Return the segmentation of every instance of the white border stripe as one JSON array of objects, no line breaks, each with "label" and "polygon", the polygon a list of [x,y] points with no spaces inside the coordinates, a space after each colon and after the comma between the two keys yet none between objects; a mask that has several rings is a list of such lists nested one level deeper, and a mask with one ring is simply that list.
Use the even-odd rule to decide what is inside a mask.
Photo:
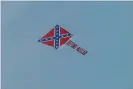
[{"label": "white border stripe", "polygon": [[[54,38],[56,36],[56,32],[55,27],[54,25]],[[54,49],[55,47],[55,40],[57,39],[54,39]]]},{"label": "white border stripe", "polygon": [[[60,35],[60,24],[59,26],[59,36],[60,38],[61,33]],[[60,40],[61,40],[59,37],[59,46],[60,48]]]}]

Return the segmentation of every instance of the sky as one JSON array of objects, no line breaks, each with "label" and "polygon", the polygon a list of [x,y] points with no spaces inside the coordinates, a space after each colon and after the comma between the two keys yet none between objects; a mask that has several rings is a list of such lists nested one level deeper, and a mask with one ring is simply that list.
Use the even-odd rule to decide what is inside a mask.
[{"label": "sky", "polygon": [[[67,1],[61,2],[53,1],[49,2],[43,1],[38,2],[32,1],[22,1],[16,1],[12,2],[10,1],[6,2],[3,1],[1,6],[2,6],[2,44],[2,89],[133,89],[133,24],[133,2],[84,2],[77,2]],[[72,35],[73,33],[72,41],[88,51],[88,55],[82,55],[74,50],[70,47],[65,44],[57,50],[53,48],[36,41],[39,39],[51,30],[56,24],[58,24],[69,31]]]}]

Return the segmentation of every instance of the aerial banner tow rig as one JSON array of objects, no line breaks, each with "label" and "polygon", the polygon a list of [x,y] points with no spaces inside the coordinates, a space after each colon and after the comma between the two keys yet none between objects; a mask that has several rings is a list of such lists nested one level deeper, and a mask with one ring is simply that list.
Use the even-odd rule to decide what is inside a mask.
[{"label": "aerial banner tow rig", "polygon": [[80,47],[71,40],[70,39],[73,35],[63,28],[61,26],[57,25],[55,27],[40,39],[37,41],[47,45],[55,48],[56,49],[57,49],[61,46],[65,44],[66,44],[77,51],[78,52],[84,55],[88,53],[87,51]]}]

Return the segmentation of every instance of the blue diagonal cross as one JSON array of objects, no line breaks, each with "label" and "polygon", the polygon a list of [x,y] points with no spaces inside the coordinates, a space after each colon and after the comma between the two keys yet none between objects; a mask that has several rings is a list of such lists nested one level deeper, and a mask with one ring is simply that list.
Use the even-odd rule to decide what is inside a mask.
[{"label": "blue diagonal cross", "polygon": [[55,48],[58,49],[59,47],[59,39],[62,38],[69,37],[73,35],[69,33],[68,33],[60,35],[59,32],[59,25],[56,25],[55,28],[55,37],[41,38],[43,39],[38,40],[38,42],[45,42],[55,40]]}]

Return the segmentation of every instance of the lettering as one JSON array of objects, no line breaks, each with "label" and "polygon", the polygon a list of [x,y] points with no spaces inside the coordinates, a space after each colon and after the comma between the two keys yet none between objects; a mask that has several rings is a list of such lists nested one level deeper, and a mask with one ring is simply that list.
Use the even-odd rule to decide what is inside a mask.
[{"label": "lettering", "polygon": [[67,42],[67,46],[68,45],[74,49],[76,49],[76,48],[78,45],[73,42],[71,40]]},{"label": "lettering", "polygon": [[70,47],[74,49],[78,52],[84,55],[89,52],[87,52],[87,51],[80,47],[78,47],[78,45],[73,42],[70,40],[65,43],[70,46]]},{"label": "lettering", "polygon": [[76,50],[80,53],[84,55],[88,52],[87,51],[80,47],[79,46]]}]

